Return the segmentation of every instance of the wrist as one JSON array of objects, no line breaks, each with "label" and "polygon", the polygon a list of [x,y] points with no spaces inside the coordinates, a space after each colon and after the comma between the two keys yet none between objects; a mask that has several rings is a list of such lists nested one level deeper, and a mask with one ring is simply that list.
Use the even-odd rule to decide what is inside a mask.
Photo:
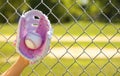
[{"label": "wrist", "polygon": [[25,66],[29,65],[29,61],[24,58],[21,56],[20,56],[18,60],[19,63],[22,63],[19,65],[23,64],[21,65]]}]

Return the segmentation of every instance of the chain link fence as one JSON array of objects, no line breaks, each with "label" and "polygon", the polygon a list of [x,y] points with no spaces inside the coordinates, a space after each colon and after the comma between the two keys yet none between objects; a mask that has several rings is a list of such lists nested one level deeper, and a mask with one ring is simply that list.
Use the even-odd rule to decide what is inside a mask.
[{"label": "chain link fence", "polygon": [[[22,73],[21,76],[120,76],[120,22],[119,24],[120,18],[120,5],[116,5],[120,3],[120,2],[116,0],[105,0],[105,2],[101,3],[99,1],[95,0],[35,0],[37,1],[31,0],[1,0],[0,3],[0,35],[0,74],[1,74],[11,66],[17,59],[19,55],[16,52],[15,46],[13,46],[13,43],[16,38],[17,23],[19,18],[21,14],[28,10],[33,9],[38,9],[42,11],[47,15],[52,23],[52,26],[54,30],[54,33],[51,41],[51,45],[49,54],[41,61],[33,65],[28,66]],[[116,1],[117,3],[114,2]]]}]

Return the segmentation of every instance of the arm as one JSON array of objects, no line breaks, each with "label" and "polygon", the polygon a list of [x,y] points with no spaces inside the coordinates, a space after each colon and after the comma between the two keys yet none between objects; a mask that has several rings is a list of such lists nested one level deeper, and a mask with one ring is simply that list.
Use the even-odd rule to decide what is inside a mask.
[{"label": "arm", "polygon": [[29,65],[29,61],[20,56],[16,63],[13,64],[6,72],[1,75],[4,76],[20,76],[21,72],[23,71],[25,67]]}]

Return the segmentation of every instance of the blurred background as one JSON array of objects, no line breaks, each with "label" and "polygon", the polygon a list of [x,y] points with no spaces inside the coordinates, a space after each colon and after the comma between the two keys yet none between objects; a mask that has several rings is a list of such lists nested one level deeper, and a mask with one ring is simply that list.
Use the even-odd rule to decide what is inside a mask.
[{"label": "blurred background", "polygon": [[17,59],[19,55],[18,54],[14,45],[13,47],[13,44],[16,39],[17,30],[18,22],[20,17],[23,13],[33,9],[36,9],[41,11],[48,16],[49,19],[54,30],[54,33],[51,42],[49,54],[41,61],[26,68],[21,75],[22,76],[120,76],[120,1],[118,0],[0,0],[0,74],[1,74],[11,66]]},{"label": "blurred background", "polygon": [[[17,20],[22,13],[31,9],[38,9],[40,10],[47,15],[52,23],[54,23],[58,22],[58,19],[60,19],[60,22],[66,22],[75,21],[72,19],[81,20],[90,20],[91,18],[96,21],[109,22],[110,22],[109,20],[110,18],[111,22],[118,22],[120,21],[119,17],[120,18],[119,10],[120,6],[120,1],[118,0],[106,0],[102,1],[96,0],[43,0],[44,3],[43,4],[41,0],[16,0],[18,1],[10,0],[1,0],[0,3],[0,11],[9,21],[10,22],[14,23],[18,21],[19,20]],[[0,16],[0,22],[3,23],[8,21],[1,15]]]}]

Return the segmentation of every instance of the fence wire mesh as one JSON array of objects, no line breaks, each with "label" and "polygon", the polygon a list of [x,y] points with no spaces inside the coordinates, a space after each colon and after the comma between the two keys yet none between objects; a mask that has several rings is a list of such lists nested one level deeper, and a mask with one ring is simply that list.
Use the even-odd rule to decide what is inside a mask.
[{"label": "fence wire mesh", "polygon": [[35,0],[1,0],[0,3],[0,74],[1,74],[11,66],[17,59],[19,55],[16,52],[15,46],[13,46],[13,43],[16,38],[17,22],[22,13],[32,9],[36,9],[40,10],[48,16],[52,24],[53,30],[54,28],[54,33],[51,41],[51,45],[49,54],[41,61],[33,65],[29,66],[22,72],[21,76],[120,76],[120,22],[120,1],[116,0],[105,0],[104,2],[95,0]]}]

